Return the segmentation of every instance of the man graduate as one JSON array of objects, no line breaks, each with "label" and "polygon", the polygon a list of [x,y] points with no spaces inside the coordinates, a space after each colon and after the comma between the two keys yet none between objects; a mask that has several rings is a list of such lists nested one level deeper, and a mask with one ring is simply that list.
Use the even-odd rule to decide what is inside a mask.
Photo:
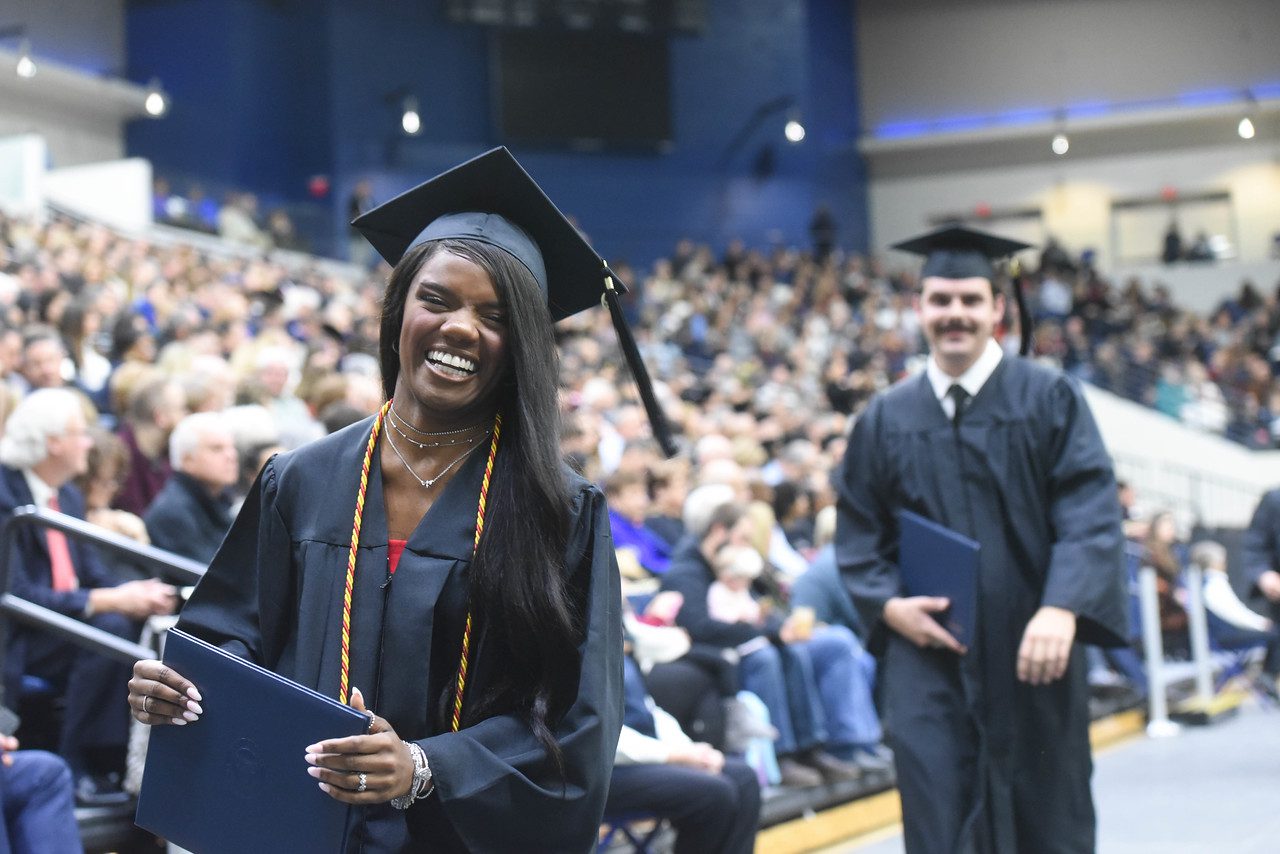
[{"label": "man graduate", "polygon": [[[842,575],[882,663],[883,704],[892,739],[903,808],[907,852],[1086,852],[1095,849],[1085,660],[1075,641],[1118,646],[1126,635],[1126,593],[1123,585],[1121,517],[1112,467],[1079,387],[1061,373],[1003,353],[992,334],[1005,312],[992,261],[1025,248],[1024,244],[952,226],[894,247],[926,256],[916,308],[931,351],[926,370],[877,395],[856,422],[844,461],[834,477],[838,495],[837,556]],[[945,598],[904,595],[898,565],[898,510],[911,510],[980,543],[975,634],[965,647],[934,619],[950,605]],[[1023,313],[1023,345],[1031,334]]]}]

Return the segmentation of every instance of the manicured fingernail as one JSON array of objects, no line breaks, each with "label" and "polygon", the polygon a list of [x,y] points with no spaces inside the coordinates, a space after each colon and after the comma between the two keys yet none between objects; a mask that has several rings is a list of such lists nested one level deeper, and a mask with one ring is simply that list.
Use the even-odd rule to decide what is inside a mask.
[{"label": "manicured fingernail", "polygon": [[197,715],[203,714],[203,709],[197,702],[193,701],[188,701],[186,706],[189,710]]},{"label": "manicured fingernail", "polygon": [[192,722],[196,721],[199,717],[194,713],[189,711],[185,711],[182,716],[186,720]]},{"label": "manicured fingernail", "polygon": [[312,745],[308,746],[304,750],[309,754],[318,754],[320,751],[320,747],[317,743]]},{"label": "manicured fingernail", "polygon": [[321,791],[328,793],[330,792],[330,788],[328,784],[321,781],[318,785]]},{"label": "manicured fingernail", "polygon": [[[317,754],[309,752],[305,756],[305,761],[309,764],[314,765],[316,764]],[[311,748],[308,748],[310,752]]]},{"label": "manicured fingernail", "polygon": [[319,778],[321,774],[321,769],[317,767],[312,767],[307,769],[307,773],[314,778]]},{"label": "manicured fingernail", "polygon": [[198,690],[194,686],[190,686],[187,690],[187,695],[193,700],[197,702],[202,702],[202,696]]},{"label": "manicured fingernail", "polygon": [[178,726],[184,726],[189,722],[182,718],[172,718],[171,723]]}]

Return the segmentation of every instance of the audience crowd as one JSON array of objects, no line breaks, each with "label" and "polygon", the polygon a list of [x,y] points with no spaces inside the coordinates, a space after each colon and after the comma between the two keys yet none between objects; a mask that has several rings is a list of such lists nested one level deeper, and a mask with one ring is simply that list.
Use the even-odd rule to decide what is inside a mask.
[{"label": "audience crowd", "polygon": [[[848,781],[889,769],[873,699],[875,668],[838,580],[831,550],[831,471],[842,455],[850,420],[873,394],[920,365],[926,350],[911,303],[916,281],[875,258],[783,248],[764,251],[733,243],[722,256],[684,240],[645,276],[618,265],[623,280],[636,283],[625,305],[684,453],[664,460],[624,370],[607,313],[591,311],[560,324],[563,448],[570,463],[607,489],[631,627],[628,723],[636,733],[618,759],[636,790],[619,801],[637,809],[650,776],[635,765],[673,765],[715,777],[730,808],[751,815],[760,807],[735,756],[743,753],[758,783],[801,786]],[[37,435],[68,458],[40,494],[71,494],[86,518],[117,533],[207,562],[266,458],[362,419],[381,405],[376,348],[383,267],[372,272],[130,239],[99,225],[56,218],[46,223],[0,217],[0,416],[5,418],[37,389],[67,389],[81,404],[76,417],[36,417],[22,429]],[[1259,448],[1280,443],[1280,292],[1265,295],[1249,283],[1206,318],[1179,309],[1161,286],[1112,285],[1096,270],[1052,245],[1024,281],[1035,318],[1033,353],[1079,377],[1193,425]],[[77,617],[112,621],[112,632],[137,637],[142,618],[171,611],[176,589],[137,586],[94,609],[74,590],[156,582],[122,561],[86,560],[56,594]],[[86,801],[110,788],[115,756],[81,749],[71,770],[93,781],[77,789]],[[1186,556],[1157,519],[1145,546],[1163,574]],[[11,643],[6,670],[11,705],[22,695],[18,678],[35,666]],[[269,242],[247,239],[225,206],[211,225],[232,240],[264,249]],[[13,458],[8,478],[18,493],[44,462]],[[63,691],[74,669],[60,660],[40,672]],[[206,217],[211,206],[166,206],[166,216]],[[1168,586],[1168,633],[1177,633],[1175,571]],[[1017,329],[1011,321],[1004,344],[1015,346]],[[48,562],[56,548],[32,543]]]}]

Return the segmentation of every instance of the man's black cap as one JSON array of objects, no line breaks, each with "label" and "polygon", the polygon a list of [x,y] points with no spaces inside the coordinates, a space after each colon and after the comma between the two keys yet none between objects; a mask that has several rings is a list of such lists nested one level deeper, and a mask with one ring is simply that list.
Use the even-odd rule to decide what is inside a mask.
[{"label": "man's black cap", "polygon": [[978,277],[995,280],[994,262],[1029,248],[1029,244],[959,226],[948,226],[923,235],[894,244],[892,248],[924,256],[926,260],[919,277],[939,277],[953,279]]},{"label": "man's black cap", "polygon": [[[499,147],[457,166],[358,217],[353,224],[389,264],[395,265],[410,247],[426,241],[454,238],[475,240],[504,249],[526,267],[545,293],[553,320],[557,321],[599,304],[605,290],[606,264],[571,223],[557,208],[505,147]],[[625,293],[625,286],[613,275],[614,286]]]}]

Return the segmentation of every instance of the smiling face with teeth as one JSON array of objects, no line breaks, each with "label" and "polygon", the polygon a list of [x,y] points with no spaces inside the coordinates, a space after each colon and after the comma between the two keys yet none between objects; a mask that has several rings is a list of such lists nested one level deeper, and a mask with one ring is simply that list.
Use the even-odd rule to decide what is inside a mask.
[{"label": "smiling face with teeth", "polygon": [[474,261],[442,249],[428,256],[408,287],[399,337],[399,372],[395,388],[396,410],[419,429],[437,431],[472,425],[491,418],[498,404],[498,391],[508,370],[507,311],[488,272]]}]

